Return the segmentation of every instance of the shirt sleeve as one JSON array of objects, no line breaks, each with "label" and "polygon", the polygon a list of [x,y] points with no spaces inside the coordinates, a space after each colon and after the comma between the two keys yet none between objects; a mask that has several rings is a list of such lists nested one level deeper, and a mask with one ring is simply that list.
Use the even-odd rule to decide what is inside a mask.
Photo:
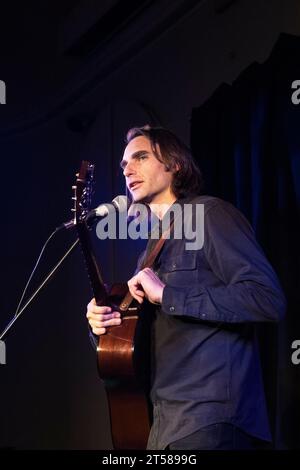
[{"label": "shirt sleeve", "polygon": [[176,288],[166,285],[163,292],[162,309],[167,314],[192,317],[199,320],[228,323],[258,322],[279,321],[284,314],[286,306],[285,298],[276,275],[255,238],[254,233],[250,225],[243,215],[231,204],[222,201],[209,209],[205,215],[204,222],[204,253],[209,266],[218,281],[215,286],[195,285],[188,288]]}]

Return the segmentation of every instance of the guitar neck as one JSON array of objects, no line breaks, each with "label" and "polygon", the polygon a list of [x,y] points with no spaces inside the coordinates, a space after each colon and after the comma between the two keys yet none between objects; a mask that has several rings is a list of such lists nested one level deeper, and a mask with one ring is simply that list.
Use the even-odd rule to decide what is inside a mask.
[{"label": "guitar neck", "polygon": [[92,248],[89,233],[87,226],[85,222],[80,222],[77,227],[78,234],[80,242],[86,265],[87,270],[91,285],[97,305],[105,305],[107,300],[107,292]]}]

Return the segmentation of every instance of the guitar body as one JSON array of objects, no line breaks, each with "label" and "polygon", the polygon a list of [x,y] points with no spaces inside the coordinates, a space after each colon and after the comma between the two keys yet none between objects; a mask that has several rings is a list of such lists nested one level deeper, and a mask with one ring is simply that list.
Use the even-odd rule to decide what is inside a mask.
[{"label": "guitar body", "polygon": [[98,361],[99,375],[104,381],[108,399],[112,431],[112,438],[115,449],[145,449],[150,429],[148,404],[143,384],[138,378],[135,368],[135,360],[136,348],[134,340],[137,328],[138,319],[133,317],[123,319],[122,325],[110,328],[110,331],[99,339],[98,356]]},{"label": "guitar body", "polygon": [[[98,368],[100,377],[104,380],[108,399],[112,431],[112,438],[115,449],[145,449],[150,429],[149,417],[150,407],[146,397],[149,386],[150,352],[149,339],[149,318],[139,308],[138,303],[132,302],[131,306],[123,316],[121,325],[110,327],[105,335],[99,336],[98,355]],[[108,296],[108,304],[122,313],[120,306],[128,291],[127,284],[115,284]]]},{"label": "guitar body", "polygon": [[108,328],[107,333],[99,337],[99,344],[97,350],[99,376],[103,379],[108,399],[111,423],[111,431],[114,449],[145,449],[150,429],[149,403],[147,399],[147,393],[149,386],[150,355],[149,338],[150,330],[149,317],[146,309],[141,312],[138,303],[129,295],[127,284],[115,284],[108,293],[106,289],[91,245],[88,226],[85,222],[86,216],[90,209],[91,190],[94,166],[84,160],[77,178],[75,198],[76,202],[75,209],[77,230],[89,277],[97,304],[111,306],[114,310],[121,311],[122,321],[121,325]]}]

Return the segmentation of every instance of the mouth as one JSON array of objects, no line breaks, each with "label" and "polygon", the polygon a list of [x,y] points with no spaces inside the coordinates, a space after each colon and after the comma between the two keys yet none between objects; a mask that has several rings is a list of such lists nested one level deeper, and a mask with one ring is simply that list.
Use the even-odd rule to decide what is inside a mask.
[{"label": "mouth", "polygon": [[132,191],[133,191],[139,187],[143,182],[144,181],[133,181],[135,182],[131,182],[129,185],[129,189]]}]

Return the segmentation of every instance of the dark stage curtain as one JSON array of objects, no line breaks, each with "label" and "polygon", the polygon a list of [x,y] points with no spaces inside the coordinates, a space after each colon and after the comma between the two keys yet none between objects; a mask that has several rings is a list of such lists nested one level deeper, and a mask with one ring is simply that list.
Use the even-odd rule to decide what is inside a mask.
[{"label": "dark stage curtain", "polygon": [[222,85],[207,102],[200,107],[193,109],[191,125],[191,148],[203,171],[206,182],[206,192],[230,201],[240,209],[252,223],[258,239],[279,276],[288,301],[288,308],[285,320],[277,326],[266,325],[259,329],[265,385],[275,448],[300,448],[300,366],[291,362],[293,340],[300,340],[300,274],[299,245],[300,241],[299,218],[300,192],[300,106],[297,102],[297,90],[292,88],[293,81],[300,80],[300,38],[283,34],[279,38],[268,60],[262,64],[255,63],[246,69],[232,85]]}]

